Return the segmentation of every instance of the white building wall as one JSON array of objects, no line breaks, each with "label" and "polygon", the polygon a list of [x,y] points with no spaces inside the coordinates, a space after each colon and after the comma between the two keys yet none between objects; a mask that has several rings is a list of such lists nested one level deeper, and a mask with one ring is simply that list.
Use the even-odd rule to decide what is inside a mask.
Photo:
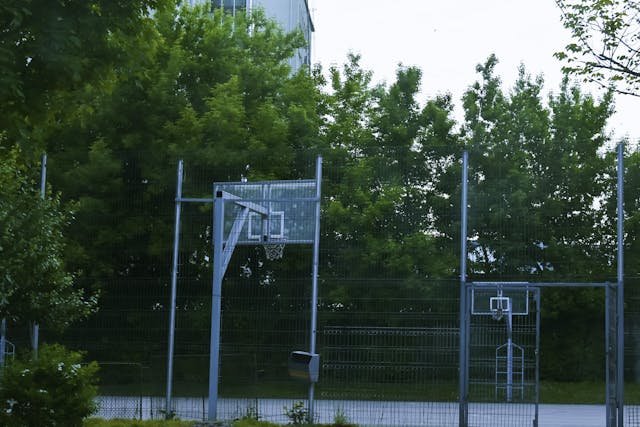
[{"label": "white building wall", "polygon": [[250,10],[257,8],[262,8],[265,12],[266,16],[274,20],[279,23],[285,32],[291,32],[300,29],[304,35],[307,45],[305,48],[298,49],[289,62],[294,72],[304,67],[310,67],[311,59],[311,53],[312,33],[314,29],[307,0],[187,0],[192,7],[197,4],[212,3],[215,8],[225,5],[232,7],[235,3],[236,7],[245,7]]},{"label": "white building wall", "polygon": [[291,32],[300,29],[303,33],[308,46],[298,50],[290,60],[290,64],[293,70],[297,70],[305,66],[309,67],[311,58],[311,34],[313,31],[313,25],[306,0],[252,0],[254,7],[262,7],[267,16],[278,22],[286,32]]}]

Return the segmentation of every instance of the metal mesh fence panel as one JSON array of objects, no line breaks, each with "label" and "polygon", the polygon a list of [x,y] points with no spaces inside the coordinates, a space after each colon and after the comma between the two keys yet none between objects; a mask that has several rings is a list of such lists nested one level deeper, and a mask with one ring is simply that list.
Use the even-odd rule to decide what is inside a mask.
[{"label": "metal mesh fence panel", "polygon": [[319,418],[329,420],[337,412],[358,425],[385,426],[457,426],[458,396],[458,305],[459,283],[456,278],[459,227],[459,158],[443,147],[439,151],[434,148],[433,159],[422,165],[424,176],[414,179],[397,173],[405,166],[376,159],[365,159],[348,162],[327,171],[323,190],[327,196],[324,211],[333,213],[322,224],[321,268],[318,343],[322,366],[317,392],[320,406],[329,405],[329,413]]},{"label": "metal mesh fence panel", "polygon": [[458,339],[455,290],[456,284],[448,281],[421,283],[425,298],[373,297],[377,293],[399,293],[405,283],[391,280],[349,282],[349,288],[368,292],[372,297],[352,300],[348,307],[328,304],[321,312],[320,349],[322,356],[322,377],[318,388],[320,398],[336,401],[334,405],[342,409],[349,419],[365,425],[454,425],[457,421],[457,357]]},{"label": "metal mesh fence panel", "polygon": [[637,276],[632,276],[625,279],[625,387],[625,425],[632,426],[640,426],[640,396],[638,392],[640,388],[640,314],[639,310],[640,304],[640,281]]},{"label": "metal mesh fence panel", "polygon": [[[361,425],[458,425],[459,271],[459,156],[444,148],[426,165],[424,181],[412,181],[381,161],[327,159],[323,187],[317,340],[321,361],[320,379],[316,387],[316,421],[327,422],[340,414]],[[80,200],[75,222],[71,225],[73,264],[80,285],[100,291],[100,311],[60,336],[48,329],[41,332],[43,340],[60,340],[101,362],[101,417],[160,418],[166,415],[165,401],[172,233],[177,158],[157,159],[158,168],[148,171],[142,159],[153,154],[112,153],[118,166],[119,179],[96,181],[85,175],[87,164],[76,164],[59,152],[49,155],[50,185],[65,188],[65,199]],[[308,397],[308,384],[289,378],[286,359],[292,350],[307,350],[309,341],[312,248],[308,245],[285,245],[283,260],[268,260],[261,245],[240,245],[235,249],[223,282],[219,418],[254,416],[277,422],[289,422],[286,412]],[[602,201],[604,216],[577,221],[568,220],[583,214],[535,199],[538,189],[518,181],[507,160],[488,170],[473,152],[471,156],[469,260],[469,280],[613,280],[611,207]],[[212,203],[190,203],[182,206],[173,385],[175,398],[169,411],[185,419],[205,419],[209,356],[211,288]],[[542,292],[541,381],[602,381],[604,349],[602,292],[549,289]],[[504,324],[483,316],[472,323],[472,349],[470,425],[519,425],[531,417],[531,361],[524,356],[525,379],[520,400],[504,404],[504,388],[496,388],[496,349],[504,340]],[[638,426],[637,375],[638,334],[637,253],[634,240],[629,240],[626,264],[626,423]],[[184,196],[212,199],[214,182],[241,180],[243,171],[209,170],[203,158],[185,161]],[[531,316],[514,318],[514,331],[526,355],[531,352]],[[281,179],[306,179],[313,176],[314,158],[308,157]],[[598,240],[588,231],[595,218],[605,223]],[[629,164],[627,187],[635,185],[634,163]],[[579,336],[582,340],[583,357],[575,356]],[[635,223],[630,220],[628,232],[635,236]],[[631,218],[635,201],[626,201]],[[573,335],[567,340],[557,339],[568,331]],[[561,189],[569,194],[581,194],[575,189]]]},{"label": "metal mesh fence panel", "polygon": [[[513,311],[512,316],[507,311],[496,318],[488,314],[472,314],[470,319],[469,394],[470,408],[469,425],[485,425],[508,426],[531,425],[537,417],[538,387],[538,337],[539,331],[537,301],[539,297],[536,289],[512,294],[510,307]],[[482,301],[492,295],[498,295],[498,287],[482,288],[486,295],[475,291],[476,301]],[[528,306],[526,311],[516,307]],[[477,291],[481,289],[471,288]]]}]

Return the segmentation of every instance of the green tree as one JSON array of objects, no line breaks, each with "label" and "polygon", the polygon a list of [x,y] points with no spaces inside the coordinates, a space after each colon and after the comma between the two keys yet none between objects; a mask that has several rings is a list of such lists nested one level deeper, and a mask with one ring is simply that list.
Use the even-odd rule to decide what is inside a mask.
[{"label": "green tree", "polygon": [[73,321],[86,317],[95,305],[93,298],[86,298],[83,291],[74,286],[73,277],[66,268],[64,259],[65,239],[63,233],[68,223],[70,215],[61,205],[59,195],[42,200],[38,193],[36,184],[28,178],[28,172],[19,160],[18,149],[9,151],[3,150],[1,154],[0,179],[0,222],[2,230],[0,237],[0,269],[3,273],[0,283],[0,317],[15,324],[35,320],[53,329],[64,329]]},{"label": "green tree", "polygon": [[625,243],[625,275],[636,278],[640,277],[640,197],[637,192],[640,191],[640,152],[636,147],[635,151],[628,152],[625,161],[625,170],[626,168],[625,181],[625,230],[626,234]]},{"label": "green tree", "polygon": [[0,129],[6,131],[8,139],[13,143],[20,142],[25,152],[40,152],[43,146],[33,147],[42,143],[48,128],[55,127],[67,110],[68,92],[103,81],[104,75],[112,73],[113,66],[122,62],[124,52],[119,45],[123,38],[142,33],[149,18],[152,8],[160,9],[173,6],[171,1],[159,0],[136,0],[126,1],[94,0],[88,1],[6,0],[0,6],[0,111]]},{"label": "green tree", "polygon": [[471,194],[473,198],[470,224],[474,250],[474,265],[478,273],[508,276],[530,275],[572,278],[602,276],[606,268],[606,248],[599,248],[605,231],[598,226],[605,216],[602,209],[598,209],[597,200],[609,191],[606,177],[609,173],[608,162],[600,153],[608,141],[605,126],[612,112],[612,99],[609,93],[599,102],[564,81],[558,94],[550,96],[548,108],[542,101],[542,78],[531,79],[521,67],[519,78],[509,94],[504,94],[499,80],[493,73],[497,59],[493,56],[478,69],[482,77],[464,96],[466,121],[464,130],[471,154]]},{"label": "green tree", "polygon": [[[305,40],[298,34],[285,34],[262,14],[214,17],[204,8],[186,8],[157,11],[149,36],[129,39],[125,47],[139,60],[125,63],[106,76],[107,82],[76,90],[73,114],[67,115],[62,126],[47,139],[51,179],[68,199],[77,200],[69,252],[83,285],[102,289],[101,311],[89,321],[98,328],[108,322],[134,334],[144,327],[153,338],[130,347],[126,356],[114,349],[113,357],[148,361],[152,352],[164,351],[165,318],[167,304],[177,160],[184,159],[186,167],[185,195],[210,197],[212,181],[240,180],[242,174],[252,179],[283,179],[308,178],[306,166],[319,146],[322,100],[318,85],[320,74],[301,71],[292,75],[287,59]],[[191,230],[201,230],[185,237],[181,256],[200,284],[185,302],[195,323],[208,325],[206,308],[210,302],[210,216],[193,214],[185,220]],[[106,357],[103,345],[117,350],[117,345],[103,344],[131,339],[116,330],[97,343],[94,337],[86,337]],[[238,249],[233,262],[240,263],[249,256]],[[205,345],[208,340],[200,335],[198,345]],[[211,207],[200,208],[207,214]],[[73,332],[82,336],[86,330]],[[256,271],[265,274],[266,267]]]},{"label": "green tree", "polygon": [[[611,238],[614,234],[605,202],[615,196],[611,184],[613,160],[603,154],[609,141],[605,128],[612,111],[612,98],[609,92],[599,102],[564,80],[558,93],[550,96],[546,105],[542,97],[543,78],[532,79],[521,67],[519,78],[512,89],[506,94],[494,72],[497,61],[493,56],[477,69],[481,77],[464,95],[465,119],[464,131],[470,153],[470,208],[469,213],[470,259],[470,276],[482,280],[567,281],[606,281],[611,275],[610,255],[613,250]],[[595,350],[585,357],[584,348],[600,349],[603,336],[592,331],[601,330],[600,319],[592,313],[603,313],[603,295],[597,290],[546,290],[543,295],[543,376],[568,380],[599,378],[603,353]]]},{"label": "green tree", "polygon": [[326,194],[329,194],[323,219],[323,230],[327,230],[322,245],[328,248],[329,268],[324,274],[335,279],[328,299],[347,306],[352,298],[361,298],[362,288],[342,282],[346,279],[360,281],[388,281],[389,286],[368,288],[366,296],[401,298],[414,292],[428,292],[429,282],[451,276],[455,264],[449,240],[436,231],[434,217],[441,214],[433,208],[441,197],[434,185],[441,179],[448,156],[457,149],[451,116],[452,106],[447,96],[428,100],[423,106],[418,103],[421,74],[417,68],[399,66],[395,81],[388,87],[371,85],[371,74],[360,67],[358,56],[351,56],[342,70],[331,69],[331,92],[327,102],[330,119],[324,130],[328,146],[329,170],[333,172],[327,177]]},{"label": "green tree", "polygon": [[[157,256],[167,250],[172,224],[164,215],[169,214],[175,187],[175,171],[177,159],[182,157],[191,170],[211,170],[210,178],[219,180],[240,179],[240,174],[260,178],[296,176],[296,149],[313,145],[319,122],[315,100],[319,96],[313,79],[304,73],[291,75],[286,59],[303,41],[297,34],[286,35],[259,13],[253,13],[249,21],[240,13],[235,19],[216,19],[202,8],[184,8],[156,13],[153,39],[131,42],[130,49],[137,51],[139,60],[119,69],[109,91],[95,88],[78,92],[79,106],[75,113],[50,140],[51,178],[58,181],[66,197],[79,200],[75,236],[80,240],[76,258],[87,275],[86,263],[91,264],[92,273],[98,276],[120,272],[122,260],[112,259],[123,244],[139,255]],[[128,270],[143,268],[143,262],[127,260]],[[127,207],[127,200],[138,199],[143,205]],[[210,194],[209,186],[195,189],[201,195]],[[111,226],[119,223],[118,232]],[[144,214],[150,217],[141,223]],[[252,25],[254,32],[246,31]]]},{"label": "green tree", "polygon": [[7,427],[41,426],[52,427],[58,426],[81,427],[84,419],[92,414],[98,409],[95,399],[97,394],[96,377],[98,366],[95,362],[84,364],[82,354],[69,351],[59,345],[44,345],[37,359],[27,355],[11,362],[2,371],[2,386],[0,393],[0,422]]},{"label": "green tree", "polygon": [[640,96],[640,45],[637,34],[640,29],[640,2],[633,0],[555,0],[560,9],[563,24],[571,33],[573,41],[565,47],[564,51],[556,53],[556,57],[565,62],[564,70],[607,88],[611,86],[619,93]]}]

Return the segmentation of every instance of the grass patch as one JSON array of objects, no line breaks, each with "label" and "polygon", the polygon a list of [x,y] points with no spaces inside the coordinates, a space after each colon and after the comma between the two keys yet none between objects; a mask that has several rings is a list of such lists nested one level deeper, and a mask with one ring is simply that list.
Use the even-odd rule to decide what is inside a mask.
[{"label": "grass patch", "polygon": [[[566,403],[589,404],[603,404],[605,401],[605,384],[600,382],[557,382],[543,381],[540,385],[540,399],[541,403]],[[635,403],[640,402],[640,384],[632,383],[625,383],[625,403]]]},{"label": "grass patch", "polygon": [[[264,421],[260,421],[251,419],[242,420],[234,421],[232,425],[234,427],[282,427],[287,426],[282,424],[277,424]],[[320,427],[356,427],[356,424],[340,423],[333,424],[317,424],[309,425],[307,426]]]},{"label": "grass patch", "polygon": [[253,419],[244,419],[242,420],[234,421],[232,425],[234,427],[280,427],[281,425],[264,421],[261,421]]},{"label": "grass patch", "polygon": [[90,418],[84,421],[83,427],[192,427],[195,423],[190,421],[168,420],[147,420],[143,421],[139,420],[115,419],[108,420],[97,418]]}]

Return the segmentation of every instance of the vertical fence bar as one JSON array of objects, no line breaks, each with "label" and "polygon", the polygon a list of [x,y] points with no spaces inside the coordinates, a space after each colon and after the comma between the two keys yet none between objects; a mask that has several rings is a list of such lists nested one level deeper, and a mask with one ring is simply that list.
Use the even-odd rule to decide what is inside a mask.
[{"label": "vertical fence bar", "polygon": [[0,322],[0,378],[2,375],[2,369],[5,363],[6,345],[6,318],[2,318]]},{"label": "vertical fence bar", "polygon": [[[47,154],[43,153],[41,160],[41,168],[40,191],[40,196],[43,201],[45,199],[46,191],[47,164]],[[38,356],[39,342],[39,323],[35,320],[32,325],[32,341],[31,345],[33,350],[33,356],[36,360]]]},{"label": "vertical fence bar", "polygon": [[467,249],[467,208],[468,202],[467,198],[468,186],[468,152],[464,150],[462,161],[461,221],[460,252],[460,300],[459,359],[459,427],[465,427],[468,425],[468,345],[467,339],[468,323],[467,315],[468,311],[467,304],[466,273]]},{"label": "vertical fence bar", "polygon": [[[319,249],[320,231],[321,186],[322,176],[322,157],[318,156],[316,163],[316,195],[315,218],[313,257],[312,280],[311,315],[310,338],[310,353],[315,354],[316,349],[317,316],[318,294]],[[314,416],[314,399],[315,383],[311,382],[309,388],[308,396],[309,416],[309,421],[313,424]]]},{"label": "vertical fence bar", "polygon": [[166,402],[165,409],[165,416],[169,417],[171,413],[172,385],[173,377],[173,364],[174,352],[175,330],[176,302],[177,288],[178,265],[180,233],[182,189],[183,179],[183,161],[179,160],[178,164],[175,215],[173,252],[171,285],[170,318],[169,324],[167,368]]},{"label": "vertical fence bar", "polygon": [[223,244],[224,222],[224,207],[225,200],[223,196],[223,192],[219,191],[214,196],[213,235],[213,273],[212,296],[211,328],[210,343],[210,354],[208,400],[208,421],[215,421],[217,418],[217,411],[219,368],[219,356],[221,332],[221,301],[222,283],[224,275],[223,266],[224,261]]},{"label": "vertical fence bar", "polygon": [[624,193],[623,189],[624,183],[624,143],[618,144],[617,175],[617,291],[616,289],[617,303],[616,311],[617,319],[617,337],[616,341],[617,351],[617,376],[616,381],[618,405],[618,426],[623,427],[624,423],[624,249],[623,245],[624,235]]},{"label": "vertical fence bar", "polygon": [[507,329],[508,333],[507,338],[507,383],[506,394],[507,402],[511,402],[513,397],[513,340],[512,336],[513,324],[513,318],[511,309],[512,305],[510,301],[509,306],[509,311],[507,314]]},{"label": "vertical fence bar", "polygon": [[617,357],[614,350],[615,346],[612,339],[615,336],[611,334],[616,330],[616,326],[611,324],[616,322],[615,310],[612,310],[612,292],[615,296],[615,289],[610,286],[605,286],[605,356],[606,360],[605,365],[605,382],[606,386],[605,395],[605,405],[606,427],[617,427],[616,416],[616,387],[614,381],[617,375],[616,368]]},{"label": "vertical fence bar", "polygon": [[536,306],[536,326],[535,349],[535,411],[533,427],[538,427],[539,421],[539,408],[540,386],[540,333],[541,311],[541,288],[536,288],[535,296]]}]

